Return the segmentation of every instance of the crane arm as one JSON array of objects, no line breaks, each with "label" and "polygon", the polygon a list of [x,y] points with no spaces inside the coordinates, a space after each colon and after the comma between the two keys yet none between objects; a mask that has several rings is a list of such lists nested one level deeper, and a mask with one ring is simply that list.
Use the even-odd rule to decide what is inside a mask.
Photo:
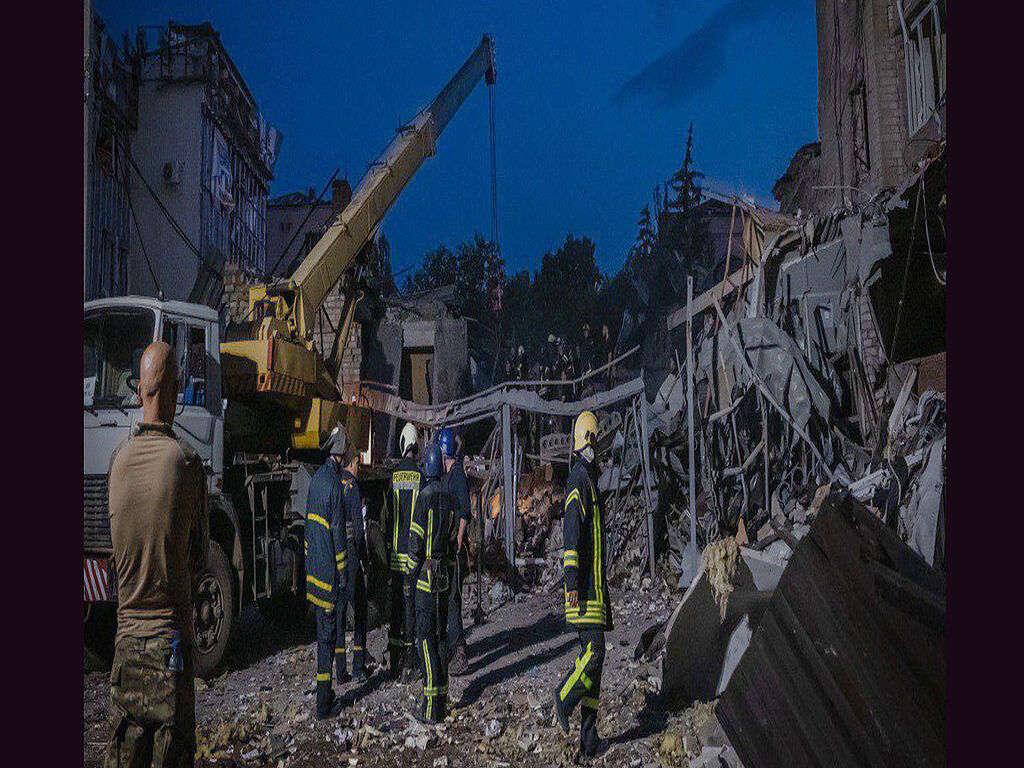
[{"label": "crane arm", "polygon": [[327,230],[286,283],[285,289],[294,292],[293,309],[289,322],[295,335],[301,339],[311,338],[318,310],[334,286],[351,265],[378,225],[425,159],[435,153],[435,143],[451,119],[480,80],[484,77],[489,86],[495,82],[494,50],[490,37],[485,35],[478,46],[429,106],[420,112],[410,124],[401,128],[382,155],[371,166],[354,191],[351,201]]}]

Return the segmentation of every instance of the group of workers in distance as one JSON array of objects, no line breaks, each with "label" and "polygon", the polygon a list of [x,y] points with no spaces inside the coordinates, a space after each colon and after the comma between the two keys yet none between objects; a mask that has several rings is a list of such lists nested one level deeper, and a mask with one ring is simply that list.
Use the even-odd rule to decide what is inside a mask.
[{"label": "group of workers in distance", "polygon": [[[466,535],[470,518],[468,486],[452,429],[446,427],[426,449],[421,466],[417,461],[419,438],[415,425],[405,424],[400,437],[401,458],[392,472],[386,519],[390,538],[391,608],[388,642],[390,674],[406,683],[421,675],[423,680],[421,704],[413,714],[423,724],[437,724],[447,716],[449,672],[461,674],[467,666],[461,611],[462,578],[468,570]],[[366,562],[361,503],[354,476],[356,453],[347,443],[344,427],[340,425],[328,439],[329,460],[315,475],[310,487],[306,527],[307,598],[315,605],[317,631],[316,716],[329,718],[339,706],[332,689],[331,667],[333,658],[339,684],[349,680],[345,666],[344,606],[350,602],[355,608],[353,675],[365,676],[365,596],[361,572]],[[605,650],[604,633],[614,627],[605,569],[606,542],[601,498],[596,490],[597,419],[591,411],[583,411],[574,422],[573,457],[566,485],[563,559],[566,621],[578,634],[580,650],[572,668],[554,692],[551,718],[568,734],[570,715],[578,703],[581,711],[580,747],[584,756],[600,753],[608,743],[597,735],[596,723]],[[343,615],[335,621],[336,605]]]},{"label": "group of workers in distance", "polygon": [[[104,765],[193,765],[195,749],[195,700],[193,676],[192,586],[203,567],[209,540],[205,475],[197,454],[172,430],[179,377],[173,352],[165,342],[153,342],[142,355],[140,387],[141,420],[112,456],[108,477],[113,558],[118,581],[118,625],[111,679],[110,735]],[[461,600],[462,578],[468,571],[467,534],[470,517],[468,487],[454,431],[443,429],[418,463],[419,436],[413,424],[406,424],[400,435],[400,458],[392,473],[386,513],[390,540],[391,610],[388,640],[390,674],[406,682],[423,678],[422,699],[414,717],[427,725],[443,721],[448,711],[448,675],[467,671]],[[364,572],[368,563],[362,503],[357,480],[358,454],[341,425],[326,440],[327,459],[310,482],[305,523],[306,596],[316,612],[316,715],[327,718],[342,708],[333,690],[332,670],[338,683],[367,678],[367,602]],[[581,710],[580,749],[586,757],[602,752],[608,743],[597,735],[596,723],[605,649],[604,633],[614,627],[605,569],[606,546],[602,503],[597,490],[597,419],[587,410],[576,418],[573,433],[573,456],[566,487],[564,525],[565,620],[577,633],[581,650],[571,669],[553,692],[552,721],[568,733],[570,715],[578,703]],[[354,620],[352,647],[346,648],[346,615],[351,604]],[[347,649],[352,653],[351,675],[347,667]]]},{"label": "group of workers in distance", "polygon": [[[393,471],[386,507],[387,531],[390,538],[391,608],[388,636],[389,673],[407,683],[422,675],[424,697],[415,717],[423,723],[435,724],[447,716],[448,673],[463,674],[468,666],[462,616],[461,585],[468,568],[467,533],[470,516],[468,486],[453,430],[445,427],[427,448],[421,465],[417,463],[419,436],[414,424],[406,424],[400,435],[400,459]],[[363,518],[363,507],[356,479],[358,453],[348,440],[344,425],[338,425],[326,441],[327,461],[314,475],[309,487],[305,531],[306,596],[315,609],[317,634],[316,675],[316,717],[328,718],[342,706],[333,691],[332,667],[338,684],[369,677],[366,662],[366,594],[364,572],[368,563]],[[346,613],[351,604],[354,616],[351,676],[346,669]]]}]

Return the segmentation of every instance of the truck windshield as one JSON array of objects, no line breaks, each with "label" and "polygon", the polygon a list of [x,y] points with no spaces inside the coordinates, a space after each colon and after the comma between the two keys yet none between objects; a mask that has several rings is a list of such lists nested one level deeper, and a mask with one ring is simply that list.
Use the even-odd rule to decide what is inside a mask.
[{"label": "truck windshield", "polygon": [[118,309],[86,314],[84,324],[84,405],[88,408],[101,406],[114,407],[138,406],[139,402],[134,386],[138,382],[132,381],[133,357],[140,361],[142,352],[154,337],[155,313],[145,309]]}]

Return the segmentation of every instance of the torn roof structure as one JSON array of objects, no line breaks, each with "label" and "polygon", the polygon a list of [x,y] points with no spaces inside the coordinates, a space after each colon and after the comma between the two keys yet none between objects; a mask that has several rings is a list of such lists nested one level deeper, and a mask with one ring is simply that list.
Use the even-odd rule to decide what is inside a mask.
[{"label": "torn roof structure", "polygon": [[[945,143],[941,143],[900,186],[877,193],[857,210],[841,209],[803,220],[736,201],[738,215],[744,219],[743,238],[733,245],[729,276],[665,319],[677,349],[684,349],[688,317],[694,355],[695,454],[700,473],[698,539],[705,542],[738,530],[758,531],[773,519],[773,510],[787,511],[802,502],[824,481],[854,486],[891,526],[918,516],[905,514],[916,475],[923,465],[926,445],[940,436],[945,424]],[[673,468],[685,466],[685,420],[663,419],[655,428],[655,442],[677,451],[676,461],[656,462],[656,470],[683,482]],[[935,547],[939,525],[931,511],[923,516],[930,533],[914,546],[932,562],[943,562]],[[927,414],[915,413],[921,403],[930,403]],[[928,426],[928,441],[921,442],[921,430]],[[924,494],[933,508],[936,493]],[[668,377],[682,380],[683,371]]]}]

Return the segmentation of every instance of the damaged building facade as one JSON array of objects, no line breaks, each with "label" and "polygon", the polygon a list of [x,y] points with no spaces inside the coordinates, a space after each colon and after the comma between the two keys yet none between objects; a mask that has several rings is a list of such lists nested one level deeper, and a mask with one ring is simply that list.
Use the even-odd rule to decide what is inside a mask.
[{"label": "damaged building facade", "polygon": [[127,52],[114,41],[98,16],[93,16],[86,28],[89,55],[86,85],[86,134],[85,169],[86,183],[85,252],[85,300],[126,294],[133,287],[130,252],[134,228],[129,204],[132,187],[131,173],[127,158],[131,154],[138,123],[139,72]]},{"label": "damaged building facade", "polygon": [[818,112],[819,139],[797,150],[785,174],[777,181],[772,191],[784,213],[822,213],[834,208],[859,208],[881,189],[899,186],[946,138],[946,0],[863,0],[859,2],[816,0],[819,81]]},{"label": "damaged building facade", "polygon": [[[139,194],[139,248],[162,257],[151,262],[165,297],[218,306],[223,292],[222,272],[236,270],[246,275],[260,274],[266,267],[266,209],[268,189],[282,136],[267,122],[215,30],[208,24],[190,26],[170,23],[163,27],[141,27],[137,45],[141,66],[139,143],[136,155],[140,179],[154,194]],[[143,272],[141,284],[148,286],[144,293],[155,292]]]},{"label": "damaged building facade", "polygon": [[208,24],[140,27],[135,42],[116,46],[104,31],[99,17],[94,15],[91,82],[87,100],[90,130],[87,139],[86,298],[130,294],[155,295],[225,308],[225,289],[267,269],[267,196],[282,136],[267,122],[215,30]]}]

